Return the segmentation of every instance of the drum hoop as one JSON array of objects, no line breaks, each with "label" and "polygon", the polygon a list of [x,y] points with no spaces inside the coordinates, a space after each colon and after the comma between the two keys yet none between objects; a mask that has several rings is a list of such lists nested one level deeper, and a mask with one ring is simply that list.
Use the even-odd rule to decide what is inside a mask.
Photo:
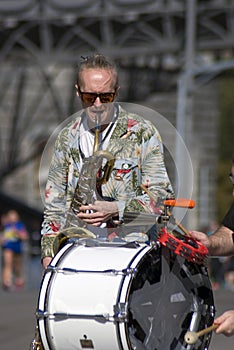
[{"label": "drum hoop", "polygon": [[[54,273],[50,270],[49,272],[45,271],[44,275],[42,279],[39,298],[38,299],[38,311],[39,309],[42,294],[41,289],[44,285],[46,280],[48,281],[47,282],[45,286],[45,290],[43,300],[43,311],[48,310],[48,304],[49,300],[48,296],[50,293],[52,285],[52,280],[54,277]],[[43,329],[44,336],[45,334],[46,343],[48,346],[48,350],[53,348],[53,347],[50,340],[48,325],[48,319],[49,318],[45,317],[43,319],[39,319],[37,323],[38,323],[39,334],[40,334],[41,339],[43,339],[41,325],[42,322],[44,326]],[[74,244],[70,243],[61,248],[61,249],[52,260],[50,264],[50,265],[54,266],[58,264],[63,257],[68,254],[68,252],[74,248]]]},{"label": "drum hoop", "polygon": [[[132,281],[134,277],[133,275],[129,276],[124,276],[122,277],[121,282],[119,286],[118,295],[116,301],[116,305],[123,303],[125,306],[129,299],[129,295],[132,283]],[[126,347],[123,343],[123,339],[122,332],[124,335],[124,343],[127,344],[129,350],[130,349],[132,348],[129,337],[128,338],[127,326],[128,322],[117,322],[116,325],[116,332],[118,341],[121,349],[125,349]],[[143,247],[142,245],[142,249],[138,251],[135,255],[130,261],[127,268],[137,268],[143,257],[148,253],[156,248],[156,245],[146,245],[145,243]],[[125,288],[126,293],[124,293],[124,286]]]}]

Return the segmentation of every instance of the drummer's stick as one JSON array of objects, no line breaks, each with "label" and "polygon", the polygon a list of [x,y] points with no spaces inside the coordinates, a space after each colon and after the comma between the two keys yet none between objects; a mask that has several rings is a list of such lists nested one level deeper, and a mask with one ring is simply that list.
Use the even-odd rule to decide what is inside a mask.
[{"label": "drummer's stick", "polygon": [[[183,233],[184,231],[185,235],[191,237],[191,235],[189,231],[180,223],[174,218],[175,219],[175,223],[182,231]],[[155,203],[156,201],[156,197],[149,191],[147,187],[142,184],[141,183],[141,187],[148,195]],[[168,215],[170,216],[171,215],[170,211],[168,211]]]},{"label": "drummer's stick", "polygon": [[189,331],[185,333],[184,339],[187,344],[193,344],[197,342],[198,338],[214,330],[218,327],[218,324],[214,324],[204,329],[197,332]]},{"label": "drummer's stick", "polygon": [[[180,223],[176,220],[176,218],[174,218],[175,220],[175,224],[182,230],[183,233],[184,231],[185,235],[191,237],[191,235],[189,231]],[[171,215],[170,211],[168,211],[168,215]]]}]

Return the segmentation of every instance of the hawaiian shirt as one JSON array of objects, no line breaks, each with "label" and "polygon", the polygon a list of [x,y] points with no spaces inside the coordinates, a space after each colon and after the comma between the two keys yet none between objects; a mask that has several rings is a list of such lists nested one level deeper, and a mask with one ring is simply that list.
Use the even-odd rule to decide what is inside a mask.
[{"label": "hawaiian shirt", "polygon": [[[159,133],[156,127],[149,121],[140,116],[133,113],[129,113],[117,104],[118,108],[118,113],[114,128],[108,143],[108,151],[113,155],[115,160],[111,175],[107,183],[102,185],[102,194],[105,199],[115,200],[121,213],[121,218],[124,222],[124,215],[128,212],[142,212],[153,213],[162,204],[162,200],[168,198],[174,198],[174,194],[165,165],[164,161],[162,141]],[[66,220],[66,216],[71,204],[82,167],[82,157],[79,145],[80,131],[80,126],[83,118],[79,115],[77,118],[64,127],[57,138],[47,181],[44,216],[44,220],[42,226],[42,235],[53,235],[57,233],[65,226]],[[154,200],[142,189],[141,185],[143,185],[152,193]]]}]

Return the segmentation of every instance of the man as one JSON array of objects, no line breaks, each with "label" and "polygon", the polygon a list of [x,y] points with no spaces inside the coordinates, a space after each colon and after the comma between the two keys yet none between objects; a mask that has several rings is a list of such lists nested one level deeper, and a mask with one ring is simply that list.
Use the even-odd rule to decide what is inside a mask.
[{"label": "man", "polygon": [[[211,256],[221,256],[230,255],[234,254],[234,203],[232,203],[231,207],[222,221],[221,225],[212,235],[208,236],[201,232],[195,231],[190,232],[194,238],[199,241],[207,247]],[[218,325],[218,328],[216,329],[216,333],[222,333],[227,336],[234,335],[234,310],[228,310],[222,314],[222,315],[215,319],[214,323]],[[234,155],[232,159],[231,173],[228,175],[231,181],[233,186],[234,186]],[[234,187],[233,187],[233,191],[232,193],[234,198]]]},{"label": "man", "polygon": [[62,130],[57,139],[46,188],[46,199],[44,217],[42,228],[42,255],[43,265],[45,269],[53,257],[52,246],[56,236],[67,224],[67,214],[72,203],[76,186],[80,184],[80,176],[82,172],[82,165],[94,152],[94,142],[97,129],[99,130],[99,149],[106,150],[112,154],[115,161],[109,180],[101,186],[101,197],[94,196],[93,202],[82,204],[77,213],[78,222],[93,228],[109,226],[113,224],[124,222],[126,212],[154,212],[155,208],[147,193],[141,189],[142,183],[158,199],[156,204],[159,208],[163,198],[174,198],[174,196],[170,181],[164,163],[163,150],[161,138],[155,126],[150,122],[135,114],[126,112],[118,103],[114,102],[119,92],[118,75],[115,65],[105,57],[101,55],[96,55],[86,58],[81,64],[78,73],[76,91],[81,100],[84,110],[79,116]]}]

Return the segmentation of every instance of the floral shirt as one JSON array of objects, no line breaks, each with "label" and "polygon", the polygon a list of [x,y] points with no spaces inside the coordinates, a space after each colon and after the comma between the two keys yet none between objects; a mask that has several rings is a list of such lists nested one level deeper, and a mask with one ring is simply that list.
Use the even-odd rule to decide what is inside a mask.
[{"label": "floral shirt", "polygon": [[[113,155],[115,160],[113,169],[110,177],[106,184],[102,184],[102,194],[105,199],[116,200],[121,214],[121,218],[124,222],[124,215],[128,212],[155,212],[165,198],[175,198],[164,162],[162,141],[159,133],[155,126],[149,121],[133,113],[130,113],[118,106],[118,113],[114,128],[108,143],[108,151]],[[46,188],[46,193],[44,219],[42,226],[42,235],[46,235],[55,234],[63,228],[66,222],[66,214],[70,207],[81,170],[82,157],[79,145],[81,116],[79,116],[69,124],[60,132],[56,142],[53,156],[49,172]],[[142,184],[153,194],[154,200],[141,188]]]}]

